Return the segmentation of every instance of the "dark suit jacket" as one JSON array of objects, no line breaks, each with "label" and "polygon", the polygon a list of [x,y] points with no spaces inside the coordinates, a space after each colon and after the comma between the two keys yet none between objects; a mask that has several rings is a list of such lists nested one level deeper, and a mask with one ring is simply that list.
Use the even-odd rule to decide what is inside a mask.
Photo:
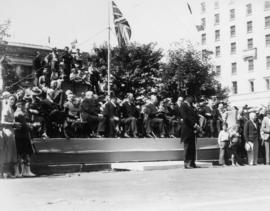
[{"label": "dark suit jacket", "polygon": [[121,113],[124,118],[133,117],[138,118],[139,116],[139,111],[134,103],[128,104],[130,103],[126,102],[122,105],[121,109]]},{"label": "dark suit jacket", "polygon": [[180,110],[181,116],[183,120],[182,124],[181,135],[181,140],[182,142],[186,142],[195,137],[194,128],[194,126],[197,122],[198,124],[198,116],[193,106],[190,106],[185,102],[181,105]]},{"label": "dark suit jacket", "polygon": [[81,104],[80,109],[82,117],[86,116],[84,115],[98,116],[99,110],[98,105],[96,101],[97,100],[91,99],[84,99]]},{"label": "dark suit jacket", "polygon": [[182,119],[180,108],[180,107],[177,103],[174,107],[174,115],[175,115],[177,119]]},{"label": "dark suit jacket", "polygon": [[157,107],[155,105],[151,103],[147,104],[145,108],[146,108],[145,111],[146,114],[148,114],[148,117],[151,118],[155,118],[158,113]]},{"label": "dark suit jacket", "polygon": [[250,121],[252,120],[249,120],[245,123],[244,128],[244,135],[245,141],[247,141],[254,142],[259,140],[260,133],[260,129],[257,123],[256,126],[257,124],[257,128],[255,128],[254,124]]},{"label": "dark suit jacket", "polygon": [[119,115],[119,110],[117,105],[113,105],[111,102],[107,102],[105,105],[103,112],[104,117],[107,118],[111,118],[116,116],[117,118]]}]

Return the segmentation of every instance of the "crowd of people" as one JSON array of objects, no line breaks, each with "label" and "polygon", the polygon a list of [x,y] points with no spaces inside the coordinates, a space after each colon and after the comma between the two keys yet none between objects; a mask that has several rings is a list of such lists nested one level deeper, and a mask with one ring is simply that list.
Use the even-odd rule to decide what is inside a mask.
[{"label": "crowd of people", "polygon": [[[31,141],[34,138],[51,138],[60,137],[68,139],[73,138],[112,137],[135,138],[144,137],[153,138],[178,137],[186,132],[185,125],[189,126],[190,122],[183,109],[186,101],[181,95],[175,102],[170,98],[163,99],[156,94],[148,96],[135,96],[131,93],[127,93],[124,99],[117,98],[114,92],[106,96],[101,94],[99,71],[90,62],[86,65],[82,62],[81,54],[79,50],[72,54],[66,47],[60,58],[57,48],[43,58],[38,51],[33,63],[36,72],[35,85],[30,88],[17,90],[14,94],[6,91],[2,93],[0,143],[0,168],[2,173],[10,173],[12,168],[15,176],[33,176],[30,167],[30,158],[33,152]],[[270,164],[269,157],[270,110],[263,108],[253,110],[246,105],[241,108],[232,107],[223,102],[211,99],[187,103],[192,109],[193,121],[197,124],[194,129],[197,137],[218,137],[218,143],[220,147],[220,164],[225,166],[228,162],[228,153],[230,152],[233,166],[239,164],[239,158],[248,155],[248,164],[257,164],[258,153],[260,146],[265,145],[266,164]],[[84,83],[89,85],[89,89],[79,94],[62,88],[62,81],[72,81],[76,83]]]}]

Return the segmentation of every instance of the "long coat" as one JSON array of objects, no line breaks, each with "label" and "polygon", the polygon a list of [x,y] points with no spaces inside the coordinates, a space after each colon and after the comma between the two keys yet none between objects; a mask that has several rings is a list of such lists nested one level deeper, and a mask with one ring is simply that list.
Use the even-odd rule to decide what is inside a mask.
[{"label": "long coat", "polygon": [[255,128],[254,124],[250,121],[252,120],[248,120],[245,124],[244,129],[244,136],[246,143],[247,141],[254,142],[259,141],[260,131],[260,129],[257,123]]},{"label": "long coat", "polygon": [[189,142],[189,141],[194,139],[195,137],[194,127],[197,122],[198,125],[198,116],[193,106],[189,105],[185,102],[181,105],[180,110],[181,116],[183,120],[182,124],[181,135],[181,141],[185,143],[185,142]]}]

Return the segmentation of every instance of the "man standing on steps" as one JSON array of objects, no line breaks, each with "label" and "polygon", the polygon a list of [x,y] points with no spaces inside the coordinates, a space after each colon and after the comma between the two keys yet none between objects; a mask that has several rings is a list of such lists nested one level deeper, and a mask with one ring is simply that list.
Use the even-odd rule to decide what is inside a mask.
[{"label": "man standing on steps", "polygon": [[182,104],[180,108],[180,111],[182,119],[183,119],[181,133],[181,140],[184,144],[184,166],[186,169],[195,168],[197,167],[195,163],[196,157],[196,132],[199,128],[199,119],[197,114],[192,104],[194,100],[192,96],[188,96]]}]

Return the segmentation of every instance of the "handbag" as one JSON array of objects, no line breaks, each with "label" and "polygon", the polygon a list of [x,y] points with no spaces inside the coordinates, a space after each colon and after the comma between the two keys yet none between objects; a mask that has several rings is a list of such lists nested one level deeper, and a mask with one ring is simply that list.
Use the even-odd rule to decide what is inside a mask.
[{"label": "handbag", "polygon": [[245,150],[248,152],[252,151],[253,147],[253,143],[251,142],[246,142],[245,145]]}]

